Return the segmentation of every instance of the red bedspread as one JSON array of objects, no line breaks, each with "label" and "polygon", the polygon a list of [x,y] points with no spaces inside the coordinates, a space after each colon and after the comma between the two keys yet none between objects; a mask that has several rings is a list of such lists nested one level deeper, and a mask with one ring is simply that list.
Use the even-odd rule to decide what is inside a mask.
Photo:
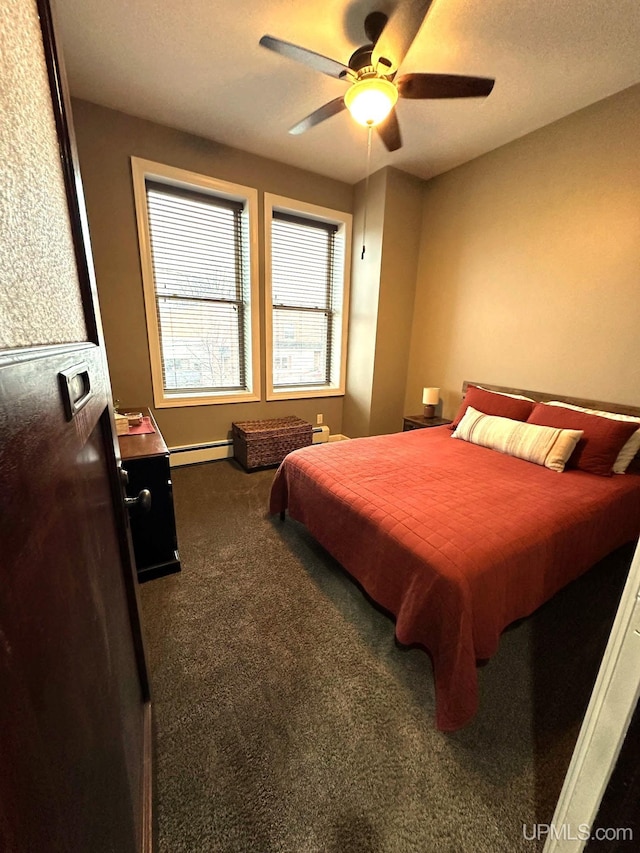
[{"label": "red bedspread", "polygon": [[478,708],[476,660],[489,658],[497,650],[500,634],[509,623],[528,615],[560,589],[614,549],[636,538],[640,532],[640,474],[600,477],[579,471],[558,472],[456,439],[447,426],[370,438],[358,439],[305,448],[289,454],[276,473],[271,491],[270,510],[273,514],[288,508],[291,517],[301,522],[379,604],[396,616],[396,636],[402,644],[421,643],[431,654],[435,676],[437,728],[453,731],[469,722]]}]

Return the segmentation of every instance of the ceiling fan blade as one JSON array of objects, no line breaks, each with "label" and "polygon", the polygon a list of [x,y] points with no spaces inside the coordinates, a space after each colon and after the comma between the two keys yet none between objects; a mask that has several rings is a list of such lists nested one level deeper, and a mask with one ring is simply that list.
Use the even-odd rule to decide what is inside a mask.
[{"label": "ceiling fan blade", "polygon": [[441,74],[419,73],[410,73],[401,77],[395,81],[401,98],[416,99],[460,98],[471,97],[485,97],[490,94],[494,86],[495,80],[488,78]]},{"label": "ceiling fan blade", "polygon": [[400,130],[397,115],[395,109],[392,109],[385,120],[376,126],[378,132],[387,149],[391,152],[399,149],[402,145]]},{"label": "ceiling fan blade", "polygon": [[[372,53],[372,62],[375,69],[380,62],[379,72],[388,75],[396,71],[402,63],[422,24],[433,0],[400,0],[379,37]],[[388,68],[383,72],[382,68]]]},{"label": "ceiling fan blade", "polygon": [[260,45],[279,54],[306,65],[311,68],[332,77],[340,79],[345,78],[350,69],[342,63],[299,46],[265,34],[260,40]]},{"label": "ceiling fan blade", "polygon": [[346,108],[343,97],[338,97],[319,108],[289,129],[289,133],[295,135],[301,134],[325,120],[337,114]]}]

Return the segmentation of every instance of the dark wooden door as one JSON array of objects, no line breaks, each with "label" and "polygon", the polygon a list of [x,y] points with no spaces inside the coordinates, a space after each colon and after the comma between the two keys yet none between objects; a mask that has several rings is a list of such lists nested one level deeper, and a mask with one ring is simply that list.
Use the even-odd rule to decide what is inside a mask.
[{"label": "dark wooden door", "polygon": [[110,386],[100,324],[67,98],[48,5],[34,0],[17,0],[4,11],[0,31],[0,77],[14,82],[0,93],[0,111],[12,133],[0,137],[3,183],[0,243],[0,455],[0,847],[3,853],[128,853],[151,850],[150,700],[127,521],[120,481]]}]

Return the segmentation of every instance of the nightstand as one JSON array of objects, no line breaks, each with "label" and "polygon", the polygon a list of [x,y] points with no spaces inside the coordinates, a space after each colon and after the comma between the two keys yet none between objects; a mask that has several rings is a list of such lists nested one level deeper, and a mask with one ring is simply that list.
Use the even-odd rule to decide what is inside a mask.
[{"label": "nightstand", "polygon": [[438,417],[426,418],[420,414],[416,415],[405,416],[403,419],[403,431],[408,431],[451,424],[451,420]]}]

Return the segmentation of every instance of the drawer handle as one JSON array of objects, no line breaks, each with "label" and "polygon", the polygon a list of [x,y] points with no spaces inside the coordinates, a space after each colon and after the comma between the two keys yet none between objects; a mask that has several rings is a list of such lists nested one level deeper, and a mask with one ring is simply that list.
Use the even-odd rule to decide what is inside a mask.
[{"label": "drawer handle", "polygon": [[151,507],[151,499],[152,501],[151,492],[147,489],[142,489],[136,497],[125,497],[124,500],[126,507],[131,508],[137,505],[143,511],[148,512]]}]

